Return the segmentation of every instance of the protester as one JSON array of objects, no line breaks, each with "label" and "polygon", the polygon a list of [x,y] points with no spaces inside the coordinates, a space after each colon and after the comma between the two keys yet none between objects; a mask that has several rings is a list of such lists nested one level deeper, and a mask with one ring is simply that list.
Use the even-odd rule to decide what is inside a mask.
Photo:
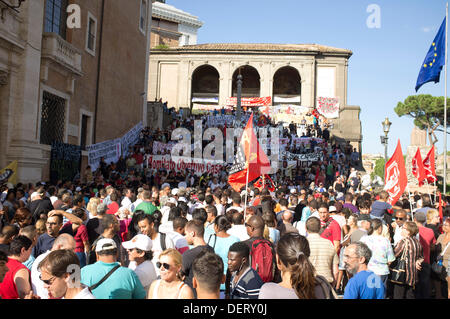
[{"label": "protester", "polygon": [[0,251],[0,284],[2,283],[4,279],[6,274],[8,273],[9,269],[7,265],[8,259],[7,254],[2,251]]},{"label": "protester", "polygon": [[58,299],[62,298],[67,299],[95,299],[94,295],[90,292],[89,288],[83,285],[78,285],[78,282],[74,282],[72,276],[77,270],[77,266],[80,266],[78,257],[72,250],[56,250],[49,253],[40,263],[38,267],[41,273],[40,279],[44,284],[44,288],[48,290],[50,296],[54,299]]},{"label": "protester", "polygon": [[436,299],[448,298],[449,294],[449,282],[448,277],[450,274],[449,268],[450,254],[450,218],[447,218],[444,222],[442,227],[443,233],[438,238],[436,242],[436,262],[441,263],[444,267],[443,272],[447,274],[434,279],[434,285],[436,292]]},{"label": "protester", "polygon": [[152,240],[146,235],[138,234],[129,241],[123,242],[122,245],[125,249],[127,249],[130,262],[128,268],[135,272],[144,288],[145,291],[148,291],[152,282],[156,280],[157,277],[155,268],[151,260],[153,259],[152,244]]},{"label": "protester", "polygon": [[288,233],[281,237],[276,248],[277,266],[281,273],[282,281],[278,284],[270,282],[263,285],[260,290],[259,299],[329,299],[333,295],[332,288],[328,283],[326,279],[320,276],[315,275],[314,267],[309,260],[310,252],[308,241],[305,237],[295,233]]},{"label": "protester", "polygon": [[118,247],[115,241],[110,238],[102,238],[96,243],[95,250],[97,262],[91,265],[88,265],[81,269],[81,283],[88,286],[93,295],[98,299],[145,299],[146,293],[140,281],[135,272],[128,268],[122,266],[117,261],[118,251]]},{"label": "protester", "polygon": [[153,282],[148,292],[147,299],[193,299],[194,296],[191,288],[182,281],[180,272],[182,267],[182,255],[175,249],[171,248],[164,251],[159,255],[159,259],[157,263],[157,267],[160,271],[161,279]]},{"label": "protester", "polygon": [[216,254],[211,252],[203,251],[194,261],[192,266],[193,272],[193,286],[197,293],[197,299],[220,299],[220,286],[225,282],[224,267],[222,258]]},{"label": "protester", "polygon": [[367,268],[368,263],[372,256],[372,252],[366,244],[359,242],[346,246],[344,253],[344,261],[346,269],[352,276],[345,288],[344,299],[384,299],[385,295],[385,286],[382,282],[381,278]]}]

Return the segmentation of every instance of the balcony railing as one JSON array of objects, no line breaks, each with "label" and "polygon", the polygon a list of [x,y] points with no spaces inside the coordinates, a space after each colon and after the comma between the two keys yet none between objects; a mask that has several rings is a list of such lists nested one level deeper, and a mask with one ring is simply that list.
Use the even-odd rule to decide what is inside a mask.
[{"label": "balcony railing", "polygon": [[56,33],[43,33],[42,56],[53,60],[74,73],[81,76],[82,74],[81,54],[80,50],[75,47],[63,39]]}]

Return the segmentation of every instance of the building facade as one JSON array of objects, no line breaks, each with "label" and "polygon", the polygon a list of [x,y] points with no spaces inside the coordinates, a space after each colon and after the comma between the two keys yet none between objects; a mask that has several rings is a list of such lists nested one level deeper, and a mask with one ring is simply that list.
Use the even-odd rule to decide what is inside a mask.
[{"label": "building facade", "polygon": [[124,0],[107,1],[103,0],[88,1],[74,0],[30,0],[23,2],[19,8],[9,8],[6,4],[15,5],[18,1],[0,2],[1,15],[0,26],[0,105],[1,111],[0,166],[3,167],[18,159],[18,181],[23,182],[35,182],[41,180],[48,180],[49,172],[51,142],[56,141],[80,146],[84,149],[88,145],[119,137],[146,117],[146,112],[151,6],[151,0],[130,1]]},{"label": "building facade", "polygon": [[149,100],[167,100],[169,107],[184,108],[191,108],[195,101],[207,101],[212,104],[225,105],[228,98],[237,96],[237,74],[243,75],[242,97],[271,97],[272,102],[285,101],[312,108],[316,106],[316,97],[338,98],[340,105],[339,118],[330,120],[333,124],[332,134],[335,138],[348,140],[361,153],[361,137],[360,106],[351,106],[347,104],[347,92],[348,62],[353,52],[348,50],[319,45],[259,44],[200,44],[152,51],[149,68]]},{"label": "building facade", "polygon": [[152,22],[151,47],[153,48],[159,46],[175,47],[180,46],[197,44],[197,34],[198,30],[203,24],[197,17],[190,14],[165,3],[164,1],[157,1],[153,3],[152,10]]}]

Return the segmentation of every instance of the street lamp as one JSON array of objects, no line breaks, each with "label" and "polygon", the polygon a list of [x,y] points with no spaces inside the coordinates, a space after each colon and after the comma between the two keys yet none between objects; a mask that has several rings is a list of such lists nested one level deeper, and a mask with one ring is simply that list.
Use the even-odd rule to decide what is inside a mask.
[{"label": "street lamp", "polygon": [[390,127],[392,124],[389,120],[387,116],[384,121],[382,123],[383,130],[385,134],[384,136],[380,136],[381,140],[381,143],[384,144],[385,148],[385,166],[387,162],[387,155],[388,139],[388,135],[390,128]]},{"label": "street lamp", "polygon": [[241,104],[242,86],[242,75],[240,74],[240,70],[239,68],[239,73],[237,77],[237,104],[236,109],[237,107],[236,114],[236,119],[239,123],[241,119]]}]

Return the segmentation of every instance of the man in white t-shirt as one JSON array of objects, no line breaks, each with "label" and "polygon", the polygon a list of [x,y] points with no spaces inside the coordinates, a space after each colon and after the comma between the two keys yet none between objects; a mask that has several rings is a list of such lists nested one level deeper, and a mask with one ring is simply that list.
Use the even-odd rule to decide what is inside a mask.
[{"label": "man in white t-shirt", "polygon": [[244,217],[242,213],[237,212],[232,215],[232,227],[226,232],[230,235],[236,236],[241,240],[239,241],[244,241],[250,238],[247,232],[247,228],[244,224]]},{"label": "man in white t-shirt", "polygon": [[131,211],[131,207],[133,203],[132,201],[134,197],[134,193],[132,189],[128,188],[126,188],[123,193],[124,197],[121,202],[121,207],[124,207]]},{"label": "man in white t-shirt", "polygon": [[76,243],[74,239],[71,235],[67,234],[60,234],[55,240],[53,244],[52,249],[38,256],[33,263],[31,270],[31,276],[32,288],[34,295],[38,296],[42,299],[49,299],[49,293],[44,284],[40,279],[41,272],[38,267],[42,260],[53,251],[60,250],[69,250],[74,251],[76,247]]},{"label": "man in white t-shirt", "polygon": [[[40,263],[39,266],[41,272],[39,280],[41,281],[48,290],[48,296],[53,299],[96,299],[87,286],[81,285],[73,284],[72,280],[73,280],[71,271],[73,270],[77,271],[76,267],[79,267],[79,260],[76,254],[70,250],[57,250],[49,252],[46,256]],[[61,270],[66,271],[65,273],[61,274]]]},{"label": "man in white t-shirt", "polygon": [[153,281],[157,279],[156,269],[151,261],[153,257],[152,246],[152,240],[146,235],[138,234],[129,241],[123,242],[122,246],[127,250],[130,262],[128,268],[134,271],[138,277],[141,283],[146,291],[148,290]]}]

